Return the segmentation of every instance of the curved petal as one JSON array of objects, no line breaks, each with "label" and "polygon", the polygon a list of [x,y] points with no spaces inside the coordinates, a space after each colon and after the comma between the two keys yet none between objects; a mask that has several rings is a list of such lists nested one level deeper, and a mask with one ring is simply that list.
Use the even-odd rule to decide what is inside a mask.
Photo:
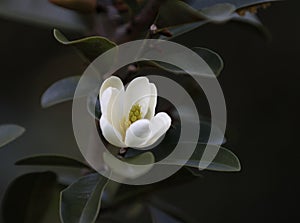
[{"label": "curved petal", "polygon": [[140,146],[144,147],[147,147],[155,143],[159,138],[165,134],[170,127],[171,125],[171,120],[170,116],[166,113],[165,112],[161,112],[157,114],[156,115],[156,116],[151,119],[150,122],[151,135],[147,141],[143,144]]},{"label": "curved petal", "polygon": [[111,114],[112,106],[114,103],[119,92],[119,90],[115,88],[109,87],[102,93],[102,95],[99,100],[100,100],[100,104],[101,110],[102,115],[106,116],[109,122],[111,122]]},{"label": "curved petal", "polygon": [[127,115],[124,115],[124,109],[125,99],[124,101],[125,94],[124,90],[120,90],[114,101],[112,102],[111,113],[111,123],[116,130],[122,135],[122,139],[126,138],[125,137],[125,130],[126,132],[125,123],[125,118],[128,117],[128,113]]},{"label": "curved petal", "polygon": [[157,104],[157,90],[156,86],[152,83],[150,83],[151,96],[149,102],[148,110],[144,117],[144,118],[149,119],[149,120],[153,118],[155,113],[155,109]]},{"label": "curved petal", "polygon": [[111,144],[118,147],[123,147],[127,146],[122,142],[122,137],[120,133],[116,130],[113,127],[104,116],[101,116],[100,121],[99,120],[102,133],[105,139]]},{"label": "curved petal", "polygon": [[125,93],[125,101],[126,101],[124,109],[125,114],[129,114],[129,112],[132,106],[138,103],[141,107],[142,113],[142,117],[143,117],[147,114],[149,106],[150,98],[153,97],[157,97],[157,94],[154,95],[152,94],[157,92],[152,92],[152,86],[149,82],[148,78],[144,77],[138,77],[131,81],[127,87]]},{"label": "curved petal", "polygon": [[124,91],[124,86],[120,78],[116,76],[112,76],[108,78],[102,83],[99,93],[99,98],[103,97],[102,96],[102,95],[107,88],[111,87],[116,89],[121,90],[123,89]]},{"label": "curved petal", "polygon": [[130,125],[126,132],[125,140],[125,144],[129,147],[132,147],[137,148],[148,140],[149,136],[151,136],[150,121],[146,119],[143,119],[139,120]]}]

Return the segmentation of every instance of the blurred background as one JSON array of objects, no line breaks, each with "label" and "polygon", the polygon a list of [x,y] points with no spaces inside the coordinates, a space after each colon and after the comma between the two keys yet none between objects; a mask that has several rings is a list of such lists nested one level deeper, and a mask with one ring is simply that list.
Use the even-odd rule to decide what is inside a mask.
[{"label": "blurred background", "polygon": [[[227,102],[228,124],[226,135],[228,140],[227,144],[241,160],[242,171],[238,173],[226,173],[204,172],[204,177],[183,187],[171,188],[164,197],[202,222],[210,223],[219,222],[289,222],[297,215],[298,203],[297,193],[298,166],[300,154],[296,140],[299,133],[297,125],[299,97],[299,61],[300,43],[299,15],[300,2],[295,0],[276,3],[266,10],[260,11],[259,16],[272,35],[272,39],[268,40],[253,27],[235,22],[219,25],[207,25],[194,32],[186,34],[175,40],[190,47],[202,46],[218,52],[224,60],[225,68],[219,79]],[[15,161],[25,156],[38,153],[60,153],[81,157],[73,135],[71,119],[71,103],[67,102],[47,109],[41,109],[40,98],[43,93],[53,82],[68,76],[81,74],[86,66],[73,49],[63,46],[56,42],[52,34],[53,27],[60,27],[64,31],[75,34],[85,30],[87,18],[79,18],[71,12],[54,6],[37,3],[35,13],[28,11],[22,1],[12,1],[0,0],[0,76],[0,123],[15,123],[25,127],[27,131],[22,137],[0,150],[0,198],[4,195],[5,189],[14,178],[26,172],[42,170],[39,168],[27,168],[14,166]]]}]

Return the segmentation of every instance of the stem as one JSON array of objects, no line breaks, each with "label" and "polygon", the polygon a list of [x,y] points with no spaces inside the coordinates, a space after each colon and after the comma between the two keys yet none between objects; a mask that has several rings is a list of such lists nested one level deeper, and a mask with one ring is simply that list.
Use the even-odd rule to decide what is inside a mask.
[{"label": "stem", "polygon": [[132,40],[139,36],[140,33],[150,28],[151,24],[152,25],[156,18],[158,13],[161,6],[166,0],[149,0],[145,7],[142,10],[142,11],[129,22],[123,25],[117,29],[113,38],[112,38],[114,42],[118,43],[118,44],[127,42]]}]

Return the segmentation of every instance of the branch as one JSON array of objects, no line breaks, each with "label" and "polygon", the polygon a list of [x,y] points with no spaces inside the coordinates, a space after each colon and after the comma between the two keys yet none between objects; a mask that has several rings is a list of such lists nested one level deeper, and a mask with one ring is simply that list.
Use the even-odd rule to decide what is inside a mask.
[{"label": "branch", "polygon": [[145,7],[142,9],[140,13],[136,16],[129,22],[123,25],[118,28],[117,29],[112,40],[118,44],[127,42],[136,39],[136,37],[138,37],[140,33],[150,28],[150,27],[153,23],[158,13],[161,6],[167,0],[149,0]]}]

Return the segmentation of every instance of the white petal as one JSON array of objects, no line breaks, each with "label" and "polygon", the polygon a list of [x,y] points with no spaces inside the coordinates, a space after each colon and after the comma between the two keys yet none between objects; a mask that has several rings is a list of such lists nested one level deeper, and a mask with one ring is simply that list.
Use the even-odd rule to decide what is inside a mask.
[{"label": "white petal", "polygon": [[144,117],[144,118],[149,119],[149,120],[153,118],[155,113],[155,109],[157,104],[157,90],[156,86],[152,83],[150,83],[151,96],[152,95],[154,95],[150,97],[149,103],[148,110]]},{"label": "white petal", "polygon": [[145,77],[138,77],[131,81],[127,87],[125,93],[125,101],[124,112],[129,114],[129,112],[132,106],[138,103],[141,107],[142,111],[142,117],[144,117],[148,111],[150,99],[153,97],[157,97],[157,96],[156,92],[152,92],[153,88],[153,87],[149,82],[149,80]]},{"label": "white petal", "polygon": [[147,141],[141,146],[143,147],[147,147],[155,143],[159,138],[165,134],[170,127],[171,125],[171,119],[168,114],[164,112],[159,112],[161,113],[156,114],[156,116],[151,119],[150,122],[151,135]]},{"label": "white petal", "polygon": [[122,142],[122,137],[120,133],[115,129],[114,128],[109,122],[106,118],[106,117],[102,115],[100,119],[100,127],[103,135],[106,140],[111,144],[118,147],[123,147],[127,146]]},{"label": "white petal", "polygon": [[113,105],[116,98],[119,92],[120,91],[115,88],[109,87],[103,92],[100,98],[100,103],[101,111],[102,115],[107,116],[107,120],[108,119],[110,123],[111,121],[111,115],[112,105]]},{"label": "white petal", "polygon": [[121,79],[116,76],[112,76],[108,78],[102,83],[99,93],[99,98],[103,97],[102,96],[102,95],[106,89],[110,87],[114,88],[118,90],[122,90],[123,89],[124,91],[124,87],[122,82]]},{"label": "white petal", "polygon": [[125,140],[125,144],[129,147],[134,147],[138,148],[140,145],[145,143],[148,139],[151,134],[150,125],[150,121],[146,119],[143,119],[139,120],[130,125],[126,132]]},{"label": "white petal", "polygon": [[124,115],[124,100],[125,94],[124,90],[120,90],[113,103],[112,102],[111,113],[111,123],[118,132],[122,135],[122,139],[126,138],[125,137],[125,131],[124,127],[125,122],[124,118],[127,117],[128,117],[129,114]]}]

